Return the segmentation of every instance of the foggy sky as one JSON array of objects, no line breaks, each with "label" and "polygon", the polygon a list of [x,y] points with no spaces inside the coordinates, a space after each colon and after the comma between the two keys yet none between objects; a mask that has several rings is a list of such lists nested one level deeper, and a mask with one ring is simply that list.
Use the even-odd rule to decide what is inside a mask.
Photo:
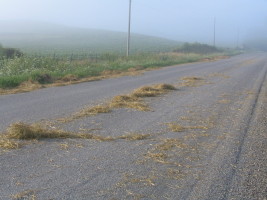
[{"label": "foggy sky", "polygon": [[[203,0],[199,1],[193,0],[132,0],[132,32],[168,38],[181,41],[213,43],[213,38],[214,18],[216,18],[216,43],[222,45],[230,45],[234,46],[238,43],[242,43],[243,40],[253,36],[254,32],[265,37],[267,34],[267,0]],[[128,8],[129,0],[0,0],[0,20],[24,20],[48,22],[70,26],[111,30],[127,32]]]}]

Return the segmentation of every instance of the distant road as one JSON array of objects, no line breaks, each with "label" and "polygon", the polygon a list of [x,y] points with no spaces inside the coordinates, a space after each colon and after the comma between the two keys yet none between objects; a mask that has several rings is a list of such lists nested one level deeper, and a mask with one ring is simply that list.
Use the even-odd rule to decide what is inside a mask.
[{"label": "distant road", "polygon": [[[142,75],[117,78],[60,87],[48,88],[26,93],[0,96],[0,131],[4,132],[10,124],[20,121],[31,123],[43,121],[53,121],[58,118],[68,116],[86,106],[95,105],[106,101],[117,95],[126,94],[139,87],[159,83],[167,83],[175,85],[178,90],[160,97],[148,98],[147,102],[153,111],[145,112],[123,109],[118,109],[111,112],[77,120],[67,124],[55,124],[60,128],[70,131],[79,132],[85,130],[105,136],[117,136],[132,133],[149,134],[150,138],[143,140],[132,141],[122,140],[107,142],[101,142],[90,140],[46,140],[27,145],[20,149],[0,153],[0,199],[10,199],[10,196],[24,192],[25,199],[29,199],[34,196],[38,199],[178,199],[203,200],[232,199],[267,200],[267,121],[267,82],[266,78],[267,68],[267,53],[252,53],[232,57],[218,61],[179,65],[146,72]],[[194,85],[185,84],[185,77],[190,78],[195,77],[199,78]],[[183,129],[179,132],[169,129],[170,124],[179,125]]]}]

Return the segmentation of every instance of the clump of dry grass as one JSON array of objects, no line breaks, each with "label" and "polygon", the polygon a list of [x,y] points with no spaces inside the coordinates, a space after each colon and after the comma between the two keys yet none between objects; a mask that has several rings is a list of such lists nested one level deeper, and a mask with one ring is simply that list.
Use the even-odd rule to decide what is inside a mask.
[{"label": "clump of dry grass", "polygon": [[[124,176],[124,179],[121,184],[120,182],[119,185],[126,185],[128,183],[137,184],[135,183],[139,184],[142,183],[147,186],[155,186],[155,182],[158,178],[154,173],[153,171],[152,173],[151,173],[146,176],[142,176],[140,175],[136,176],[133,174],[127,174],[127,172]],[[133,194],[132,191],[131,194]],[[139,199],[141,198],[136,198]]]},{"label": "clump of dry grass", "polygon": [[44,86],[37,82],[30,80],[28,81],[26,81],[22,83],[17,87],[12,89],[4,89],[0,88],[0,95],[5,94],[14,94],[19,93],[28,92],[39,89],[43,88]]},{"label": "clump of dry grass", "polygon": [[130,133],[126,135],[119,136],[118,139],[135,140],[144,140],[150,137],[152,135],[148,134],[140,134],[134,133]]},{"label": "clump of dry grass", "polygon": [[96,115],[100,113],[107,113],[111,112],[111,110],[109,106],[103,105],[98,105],[96,106],[85,108],[78,113],[77,112],[74,116],[74,118],[79,118],[87,116]]},{"label": "clump of dry grass", "polygon": [[178,139],[168,138],[169,139],[164,139],[162,143],[156,146],[156,150],[164,151],[168,151],[172,149],[173,148],[177,148],[184,149],[188,147],[183,141]]},{"label": "clump of dry grass", "polygon": [[182,83],[182,86],[193,87],[195,87],[203,85],[206,83],[204,79],[200,77],[196,77],[192,76],[194,77],[184,77],[181,79],[185,82]]},{"label": "clump of dry grass", "polygon": [[182,132],[186,130],[186,127],[180,125],[175,123],[167,123],[169,130],[173,132]]},{"label": "clump of dry grass", "polygon": [[158,84],[154,86],[155,88],[160,90],[163,91],[176,90],[176,87],[170,84]]},{"label": "clump of dry grass", "polygon": [[19,148],[20,144],[19,146],[19,143],[3,137],[1,138],[0,139],[0,148],[5,149],[15,149]]},{"label": "clump of dry grass", "polygon": [[102,113],[107,113],[111,112],[111,109],[109,105],[98,105],[91,107],[87,107],[76,113],[69,117],[68,117],[57,119],[58,122],[65,123],[73,121],[76,119],[83,118],[83,117],[92,116]]},{"label": "clump of dry grass", "polygon": [[110,107],[115,108],[130,108],[135,109],[141,111],[148,111],[150,110],[147,104],[146,105],[143,101],[136,97],[131,95],[121,95],[114,97],[111,101],[109,105]]},{"label": "clump of dry grass", "polygon": [[120,95],[116,96],[107,103],[103,105],[99,105],[91,107],[85,108],[69,117],[58,119],[56,120],[63,123],[65,123],[70,122],[76,119],[78,119],[84,117],[96,115],[100,113],[109,113],[114,108],[128,108],[135,109],[141,111],[150,111],[150,109],[148,105],[142,100],[142,98],[149,97],[154,97],[172,90],[176,90],[176,89],[173,85],[167,84],[156,84],[158,85],[150,86],[145,86],[137,89],[132,92],[131,94],[127,95]]},{"label": "clump of dry grass", "polygon": [[168,129],[173,132],[182,132],[186,130],[193,129],[197,129],[208,130],[209,128],[205,126],[183,126],[179,124],[172,122],[174,123],[167,123]]},{"label": "clump of dry grass", "polygon": [[66,75],[60,79],[65,82],[69,82],[78,81],[79,79],[76,75],[70,74],[68,74]]},{"label": "clump of dry grass", "polygon": [[21,123],[16,123],[11,125],[8,129],[6,135],[7,138],[10,139],[28,140],[32,140],[37,139],[35,140],[46,139],[65,139],[69,138],[78,139],[91,139],[103,141],[110,141],[115,139],[111,137],[107,137],[91,134],[85,134],[77,133],[77,134],[61,130],[57,130],[47,129],[40,126],[42,125],[36,124],[30,125],[23,123],[19,122]]},{"label": "clump of dry grass", "polygon": [[36,194],[34,193],[37,193],[33,190],[26,190],[28,191],[24,191],[14,195],[11,195],[11,198],[16,200],[27,199],[32,200],[36,200],[37,198],[36,199]]},{"label": "clump of dry grass", "polygon": [[149,152],[146,154],[146,158],[147,157],[154,160],[158,162],[162,162],[161,163],[166,160],[168,156],[167,155],[166,153],[160,152],[157,153],[153,152]]},{"label": "clump of dry grass", "polygon": [[92,134],[78,134],[78,138],[85,139],[91,139],[101,141],[113,141],[117,138],[110,137],[108,137]]},{"label": "clump of dry grass", "polygon": [[54,138],[76,138],[78,137],[74,134],[66,132],[59,130],[55,130],[45,129],[43,128],[38,124],[29,125],[24,123],[19,122],[19,123],[12,124],[7,130],[7,135],[6,135],[8,139],[12,139],[29,140],[35,139]]},{"label": "clump of dry grass", "polygon": [[[10,125],[5,134],[5,135],[1,136],[0,141],[0,148],[10,149],[14,149],[19,147],[19,143],[18,142],[12,140],[30,140],[53,139],[68,139],[66,138],[75,139],[89,139],[101,141],[112,141],[120,139],[129,140],[142,140],[146,139],[151,136],[148,134],[129,133],[129,134],[116,137],[103,136],[94,134],[86,133],[75,133],[63,131],[64,130],[48,129],[43,127],[39,124],[33,124],[31,125],[20,122]],[[62,147],[68,147],[63,145]]]},{"label": "clump of dry grass", "polygon": [[159,95],[163,93],[160,90],[153,87],[148,86],[144,86],[144,87],[139,88],[135,90],[132,94],[133,96],[138,97],[154,97]]},{"label": "clump of dry grass", "polygon": [[145,86],[137,89],[131,94],[134,96],[143,98],[146,97],[154,97],[164,93],[171,90],[175,90],[176,88],[173,86],[169,84],[156,84],[158,85],[150,86]]}]

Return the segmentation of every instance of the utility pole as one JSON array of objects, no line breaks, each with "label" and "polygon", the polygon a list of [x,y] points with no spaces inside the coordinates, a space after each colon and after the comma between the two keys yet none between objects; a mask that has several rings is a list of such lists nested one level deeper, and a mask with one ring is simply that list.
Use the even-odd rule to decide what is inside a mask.
[{"label": "utility pole", "polygon": [[131,0],[129,0],[129,18],[128,27],[128,31],[127,46],[127,54],[126,54],[128,58],[130,51],[130,44],[131,30]]},{"label": "utility pole", "polygon": [[214,36],[213,45],[215,48],[216,44],[216,16],[214,19]]},{"label": "utility pole", "polygon": [[239,42],[240,32],[238,28],[237,33],[237,41],[236,48],[239,48]]}]

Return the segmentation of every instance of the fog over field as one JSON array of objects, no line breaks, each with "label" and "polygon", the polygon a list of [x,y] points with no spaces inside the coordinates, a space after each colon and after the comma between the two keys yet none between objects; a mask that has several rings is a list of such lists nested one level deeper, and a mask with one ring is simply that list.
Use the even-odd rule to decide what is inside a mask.
[{"label": "fog over field", "polygon": [[[132,0],[132,32],[140,34],[155,36],[185,42],[197,42],[213,44],[214,34],[214,26],[215,24],[216,41],[216,45],[233,47],[240,46],[244,44],[252,46],[259,45],[266,50],[267,36],[267,1],[265,0],[201,0],[203,1],[187,0],[180,1],[174,0]],[[6,31],[23,32],[23,23],[30,21],[36,23],[43,22],[62,25],[70,27],[76,27],[90,29],[99,29],[116,31],[121,32],[127,32],[128,20],[129,0],[36,0],[0,0],[0,17],[1,21],[0,34]],[[41,26],[34,26],[34,28],[39,28],[45,32],[45,28]],[[6,23],[11,25],[7,28]]]}]

